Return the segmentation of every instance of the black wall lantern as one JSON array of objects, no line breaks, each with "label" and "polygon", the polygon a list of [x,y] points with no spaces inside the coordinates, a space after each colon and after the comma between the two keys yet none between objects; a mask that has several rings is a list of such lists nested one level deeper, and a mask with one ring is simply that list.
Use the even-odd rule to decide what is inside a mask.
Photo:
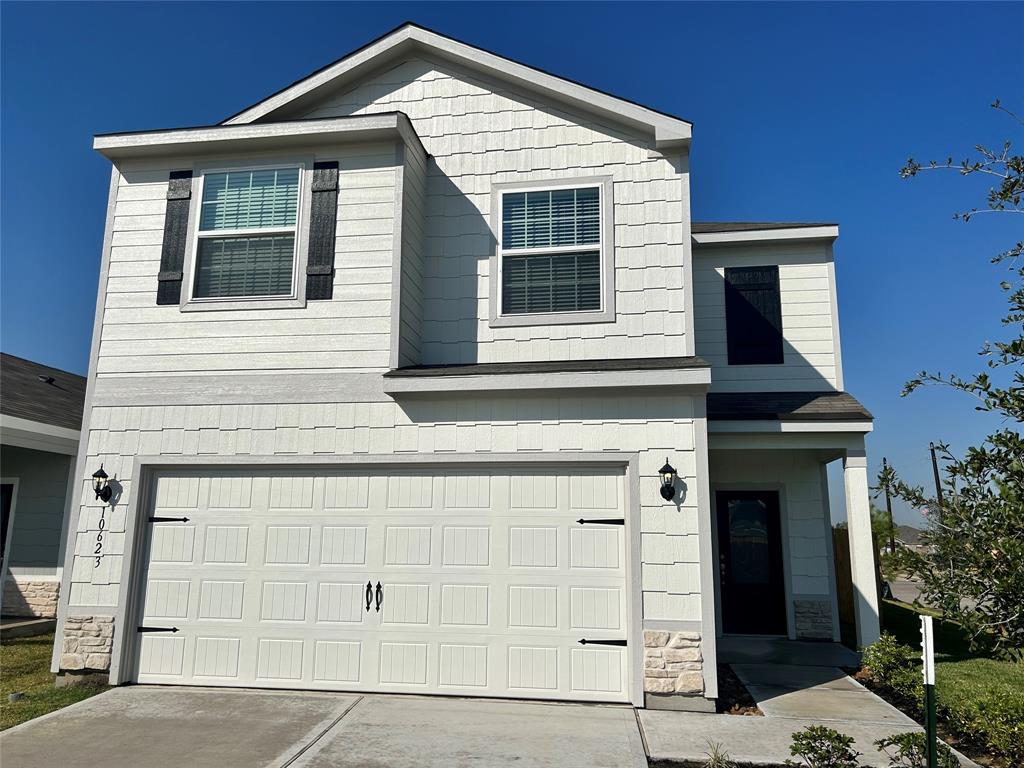
[{"label": "black wall lantern", "polygon": [[676,470],[669,463],[666,457],[666,463],[659,471],[661,479],[661,485],[660,492],[663,498],[667,501],[671,501],[674,497],[676,492],[675,488]]},{"label": "black wall lantern", "polygon": [[96,499],[102,500],[105,504],[111,499],[113,492],[112,488],[108,484],[108,476],[101,463],[100,469],[95,472],[92,476]]}]

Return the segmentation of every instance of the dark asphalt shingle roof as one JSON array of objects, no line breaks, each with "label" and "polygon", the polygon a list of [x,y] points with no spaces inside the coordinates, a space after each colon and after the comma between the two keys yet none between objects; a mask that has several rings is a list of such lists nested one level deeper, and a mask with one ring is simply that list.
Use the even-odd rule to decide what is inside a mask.
[{"label": "dark asphalt shingle roof", "polygon": [[86,381],[84,377],[0,352],[0,413],[19,418],[74,430],[80,430],[85,397]]},{"label": "dark asphalt shingle roof", "polygon": [[709,393],[707,397],[707,412],[709,420],[768,420],[791,421],[861,421],[873,419],[871,413],[857,400],[846,392],[744,392],[740,393]]},{"label": "dark asphalt shingle roof", "polygon": [[826,226],[837,226],[833,223],[823,222],[746,222],[691,222],[692,234],[738,232],[745,231],[819,227]]},{"label": "dark asphalt shingle roof", "polygon": [[452,365],[421,365],[404,367],[386,372],[383,376],[392,378],[513,374],[612,371],[689,369],[710,367],[708,363],[698,356],[681,357],[609,359],[569,361],[481,363]]}]

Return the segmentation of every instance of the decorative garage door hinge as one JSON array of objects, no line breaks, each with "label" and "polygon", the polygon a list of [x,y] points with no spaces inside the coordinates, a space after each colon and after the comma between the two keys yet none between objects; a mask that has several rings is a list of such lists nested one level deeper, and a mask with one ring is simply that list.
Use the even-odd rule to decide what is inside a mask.
[{"label": "decorative garage door hinge", "polygon": [[615,525],[625,525],[625,519],[612,518],[590,519],[579,518],[576,522],[580,524],[592,524]]},{"label": "decorative garage door hinge", "polygon": [[595,640],[581,639],[577,642],[582,645],[601,645],[627,647],[627,640],[623,639],[619,640],[615,639],[609,640]]},{"label": "decorative garage door hinge", "polygon": [[176,627],[172,627],[168,628],[164,627],[153,627],[139,626],[136,630],[140,633],[163,632],[167,632],[176,633],[180,630]]},{"label": "decorative garage door hinge", "polygon": [[163,517],[156,516],[147,518],[149,522],[188,522],[190,518],[186,517]]}]

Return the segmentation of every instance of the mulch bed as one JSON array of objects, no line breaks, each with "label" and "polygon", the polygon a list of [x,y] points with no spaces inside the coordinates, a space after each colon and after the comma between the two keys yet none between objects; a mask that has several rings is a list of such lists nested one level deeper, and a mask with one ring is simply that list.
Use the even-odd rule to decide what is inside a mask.
[{"label": "mulch bed", "polygon": [[[942,721],[938,719],[937,724],[938,735],[941,740],[967,757],[986,768],[1014,768],[1010,763],[998,757],[993,756],[981,749],[975,744],[961,740],[954,734],[950,732]],[[856,680],[878,696],[920,724],[918,717],[915,713],[913,707],[903,700],[892,696],[891,692],[877,685],[871,676],[865,669],[848,672]]]},{"label": "mulch bed", "polygon": [[763,716],[763,712],[757,707],[754,700],[736,674],[728,664],[717,664],[719,695],[717,702],[717,712],[727,714],[745,716]]}]

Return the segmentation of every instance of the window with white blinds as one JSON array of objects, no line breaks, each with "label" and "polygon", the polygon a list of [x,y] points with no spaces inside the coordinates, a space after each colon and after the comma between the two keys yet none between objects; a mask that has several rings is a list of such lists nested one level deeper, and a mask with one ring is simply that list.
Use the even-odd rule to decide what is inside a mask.
[{"label": "window with white blinds", "polygon": [[208,172],[204,174],[196,245],[193,299],[272,297],[288,296],[293,293],[299,196],[300,169],[296,167]]},{"label": "window with white blinds", "polygon": [[504,192],[501,201],[501,313],[507,315],[600,311],[601,307],[601,189],[598,185],[583,187]]}]

